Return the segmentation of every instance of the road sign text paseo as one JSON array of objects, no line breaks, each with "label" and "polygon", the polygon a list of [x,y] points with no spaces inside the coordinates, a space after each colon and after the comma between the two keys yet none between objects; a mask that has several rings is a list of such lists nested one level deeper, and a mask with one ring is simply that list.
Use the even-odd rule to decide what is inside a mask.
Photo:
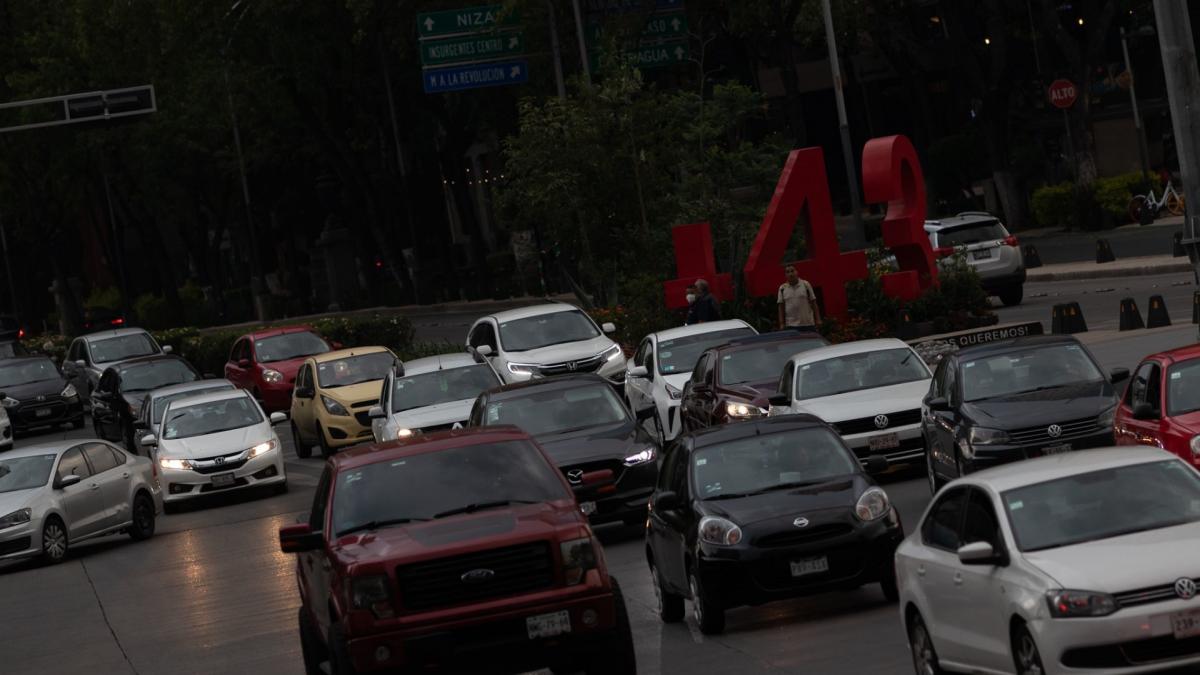
[{"label": "road sign text paseo", "polygon": [[[683,11],[652,15],[640,29],[639,38],[644,43],[660,40],[678,38],[686,36],[688,27],[686,14]],[[595,47],[595,42],[602,38],[606,31],[611,29],[600,21],[594,21],[588,25],[587,38],[591,47]]]}]

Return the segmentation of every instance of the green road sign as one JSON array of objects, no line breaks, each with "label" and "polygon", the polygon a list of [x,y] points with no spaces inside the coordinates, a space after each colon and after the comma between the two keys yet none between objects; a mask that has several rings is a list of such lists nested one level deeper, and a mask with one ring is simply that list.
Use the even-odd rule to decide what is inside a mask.
[{"label": "green road sign", "polygon": [[[657,41],[681,38],[687,35],[688,26],[686,12],[679,11],[651,16],[645,23],[639,35],[640,42],[646,44]],[[607,29],[611,30],[612,26],[599,22],[588,24],[586,36],[589,45],[594,46],[603,36]]]},{"label": "green road sign", "polygon": [[522,32],[517,31],[471,35],[435,40],[425,40],[420,43],[422,65],[433,66],[484,61],[502,58],[522,53],[525,45]]},{"label": "green road sign", "polygon": [[[645,46],[623,53],[630,58],[633,66],[644,69],[675,65],[686,61],[690,54],[688,44],[686,40],[667,42]],[[590,56],[593,69],[599,70],[599,52],[591,52]]]},{"label": "green road sign", "polygon": [[516,11],[501,14],[502,5],[489,5],[461,9],[422,13],[417,16],[418,32],[421,39],[490,30],[506,26],[515,26],[519,22]]}]

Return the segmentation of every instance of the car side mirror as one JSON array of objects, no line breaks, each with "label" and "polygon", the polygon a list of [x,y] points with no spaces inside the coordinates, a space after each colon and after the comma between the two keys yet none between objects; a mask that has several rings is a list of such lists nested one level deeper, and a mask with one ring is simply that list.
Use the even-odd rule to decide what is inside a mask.
[{"label": "car side mirror", "polygon": [[300,523],[279,528],[280,550],[285,553],[299,553],[317,550],[321,548],[324,543],[320,532],[313,532],[311,526],[307,523]]},{"label": "car side mirror", "polygon": [[642,422],[654,419],[657,412],[655,406],[650,406],[637,410],[635,414],[637,421]]},{"label": "car side mirror", "polygon": [[949,401],[944,397],[935,397],[927,400],[926,404],[931,411],[944,412],[950,410]]},{"label": "car side mirror", "polygon": [[957,550],[957,554],[961,563],[965,565],[981,565],[1004,566],[1008,563],[1007,557],[1002,551],[997,552],[989,542],[978,541],[964,545]]},{"label": "car side mirror", "polygon": [[585,473],[580,478],[580,483],[574,488],[588,487],[612,481],[614,477],[612,469],[604,469]]},{"label": "car side mirror", "polygon": [[654,496],[652,506],[654,510],[660,512],[674,510],[680,508],[681,502],[677,493],[673,491],[663,491]]},{"label": "car side mirror", "polygon": [[369,409],[368,415],[370,419],[380,419],[385,417],[385,414],[381,406],[374,406]]},{"label": "car side mirror", "polygon": [[613,323],[609,322],[604,322],[601,327],[604,333],[611,334],[616,332],[616,327]]},{"label": "car side mirror", "polygon": [[249,359],[245,358],[237,360],[237,366],[243,369],[247,369],[251,367],[251,363]]},{"label": "car side mirror", "polygon": [[474,348],[474,353],[480,356],[485,358],[489,357],[493,355],[493,350],[491,346],[485,344]]},{"label": "car side mirror", "polygon": [[157,445],[157,437],[153,434],[146,434],[140,438],[139,442],[142,446],[149,447],[153,447]]},{"label": "car side mirror", "polygon": [[160,348],[164,354],[169,354],[173,353],[173,347],[170,345],[164,345]]},{"label": "car side mirror", "polygon": [[628,376],[631,378],[647,378],[648,374],[648,369],[644,366],[633,366],[628,372]]},{"label": "car side mirror", "polygon": [[140,419],[133,421],[133,428],[136,430],[145,430],[149,427],[146,422]]},{"label": "car side mirror", "polygon": [[274,425],[287,421],[288,416],[285,412],[273,412],[269,415],[270,423]]},{"label": "car side mirror", "polygon": [[768,398],[768,401],[771,406],[778,407],[787,407],[791,405],[791,399],[789,394],[780,392],[772,395]]},{"label": "car side mirror", "polygon": [[1134,405],[1132,409],[1132,415],[1135,420],[1151,420],[1158,419],[1159,415],[1148,402],[1139,402]]},{"label": "car side mirror", "polygon": [[1130,371],[1126,368],[1115,368],[1110,371],[1110,381],[1115,384],[1125,381],[1130,377]]},{"label": "car side mirror", "polygon": [[867,472],[873,474],[884,473],[889,467],[889,462],[886,457],[879,455],[871,455],[866,458],[864,467]]},{"label": "car side mirror", "polygon": [[81,482],[82,478],[80,476],[73,474],[69,474],[56,480],[54,487],[57,489],[64,489],[77,484]]}]

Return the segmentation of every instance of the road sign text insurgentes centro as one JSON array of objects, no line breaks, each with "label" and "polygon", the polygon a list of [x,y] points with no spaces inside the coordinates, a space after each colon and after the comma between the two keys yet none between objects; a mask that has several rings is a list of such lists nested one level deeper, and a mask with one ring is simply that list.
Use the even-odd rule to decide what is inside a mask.
[{"label": "road sign text insurgentes centro", "polygon": [[524,39],[514,12],[504,12],[501,4],[419,14],[417,20],[421,55],[423,88],[428,94],[528,82],[528,62],[524,59],[512,59],[524,52]]},{"label": "road sign text insurgentes centro", "polygon": [[523,53],[524,47],[523,35],[519,32],[509,32],[455,37],[437,40],[421,41],[421,63],[426,66],[436,66],[474,61],[483,61]]}]

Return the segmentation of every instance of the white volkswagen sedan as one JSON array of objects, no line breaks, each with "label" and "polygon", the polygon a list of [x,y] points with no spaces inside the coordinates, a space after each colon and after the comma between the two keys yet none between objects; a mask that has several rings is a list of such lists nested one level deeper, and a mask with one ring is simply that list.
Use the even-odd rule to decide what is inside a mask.
[{"label": "white volkswagen sedan", "polygon": [[793,356],[785,366],[780,381],[779,393],[771,398],[771,415],[802,413],[813,414],[833,426],[862,462],[872,455],[882,455],[891,465],[925,459],[925,445],[921,425],[922,400],[929,390],[931,373],[919,355],[905,343],[895,338],[857,341],[813,349]]},{"label": "white volkswagen sedan", "polygon": [[901,545],[896,555],[901,614],[918,675],[955,671],[1028,675],[1078,673],[1126,674],[1200,665],[1200,473],[1170,453],[1152,448],[1115,448],[1045,457],[989,469],[952,482],[937,494],[917,529]]},{"label": "white volkswagen sedan", "polygon": [[699,356],[707,349],[734,340],[757,334],[754,328],[740,320],[726,320],[685,326],[647,335],[641,342],[635,354],[628,363],[624,387],[625,397],[635,412],[651,407],[655,408],[665,441],[674,439],[682,430],[679,409],[683,387],[690,378]]},{"label": "white volkswagen sedan", "polygon": [[615,325],[606,322],[600,327],[583,311],[567,303],[550,303],[499,312],[477,320],[468,333],[467,351],[488,357],[506,383],[522,382],[537,378],[579,373],[596,373],[617,385],[624,378],[626,360],[620,347],[605,335],[616,331]]},{"label": "white volkswagen sedan", "polygon": [[480,393],[503,384],[489,362],[480,356],[464,353],[426,357],[412,360],[393,370],[385,377],[379,405],[370,409],[372,432],[375,442],[387,441],[410,435],[419,431],[425,433],[466,426],[473,404]]},{"label": "white volkswagen sedan", "polygon": [[287,420],[283,413],[273,413],[268,417],[247,390],[230,390],[198,395],[170,402],[163,413],[159,435],[147,434],[141,440],[143,445],[155,447],[164,501],[167,505],[218,492],[271,486],[281,493],[288,488],[281,445],[272,425]]}]

